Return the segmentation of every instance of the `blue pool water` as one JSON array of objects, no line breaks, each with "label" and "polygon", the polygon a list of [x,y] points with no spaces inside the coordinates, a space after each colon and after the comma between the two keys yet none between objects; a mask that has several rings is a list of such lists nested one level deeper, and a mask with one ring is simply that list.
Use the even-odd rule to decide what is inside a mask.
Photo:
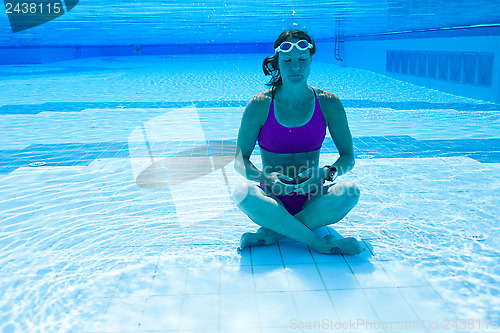
[{"label": "blue pool water", "polygon": [[[241,234],[257,226],[232,203],[231,190],[242,178],[234,171],[230,157],[244,106],[251,97],[265,88],[259,65],[266,54],[238,55],[101,57],[31,65],[0,66],[0,300],[0,331],[5,332],[304,332],[336,331],[338,324],[346,332],[487,332],[500,316],[499,188],[500,182],[500,105],[426,89],[361,69],[347,68],[316,60],[308,83],[336,93],[344,103],[354,140],[356,167],[341,179],[354,181],[363,191],[357,207],[336,225],[316,231],[321,235],[355,236],[374,248],[358,256],[323,256],[288,238],[272,246],[235,251]],[[158,190],[137,185],[137,178],[153,164],[162,166]],[[330,137],[323,143],[321,163],[331,163],[337,154]],[[251,159],[260,167],[260,155],[257,147]],[[41,167],[29,167],[34,162],[45,162]]]}]

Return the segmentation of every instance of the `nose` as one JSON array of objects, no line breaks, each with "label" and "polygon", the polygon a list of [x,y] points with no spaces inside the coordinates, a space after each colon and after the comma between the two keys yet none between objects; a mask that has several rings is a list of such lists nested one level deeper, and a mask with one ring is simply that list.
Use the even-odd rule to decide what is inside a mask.
[{"label": "nose", "polygon": [[294,62],[291,67],[292,71],[299,71],[301,67],[299,62]]}]

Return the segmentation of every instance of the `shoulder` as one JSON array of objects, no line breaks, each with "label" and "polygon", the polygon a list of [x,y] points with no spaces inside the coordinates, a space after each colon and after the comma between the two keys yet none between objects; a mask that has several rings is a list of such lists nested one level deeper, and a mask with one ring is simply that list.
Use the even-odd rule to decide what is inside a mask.
[{"label": "shoulder", "polygon": [[327,124],[331,121],[335,121],[336,118],[345,116],[345,111],[343,107],[342,103],[337,95],[331,92],[326,91],[318,88],[314,88],[318,97],[320,104],[321,109]]},{"label": "shoulder", "polygon": [[249,102],[247,106],[248,109],[249,105],[251,107],[261,107],[265,105],[266,104],[270,105],[270,104],[272,97],[272,90],[268,90],[263,92],[262,92],[253,96]]},{"label": "shoulder", "polygon": [[253,96],[248,103],[244,111],[245,115],[254,120],[264,123],[267,118],[272,98],[272,93],[271,89],[266,91],[262,92]]},{"label": "shoulder", "polygon": [[319,88],[314,88],[315,91],[321,103],[326,105],[324,106],[327,106],[333,104],[341,103],[339,97],[335,94],[331,92],[329,92]]}]

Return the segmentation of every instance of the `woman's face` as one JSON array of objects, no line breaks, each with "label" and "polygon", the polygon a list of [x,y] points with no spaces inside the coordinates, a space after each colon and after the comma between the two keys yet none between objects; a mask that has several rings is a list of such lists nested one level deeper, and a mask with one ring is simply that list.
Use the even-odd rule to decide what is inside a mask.
[{"label": "woman's face", "polygon": [[[280,52],[278,62],[281,76],[284,84],[285,83],[297,84],[306,81],[310,71],[311,56],[310,55],[309,49],[301,51],[294,46],[290,52]],[[290,42],[296,42],[300,39],[291,39]]]}]

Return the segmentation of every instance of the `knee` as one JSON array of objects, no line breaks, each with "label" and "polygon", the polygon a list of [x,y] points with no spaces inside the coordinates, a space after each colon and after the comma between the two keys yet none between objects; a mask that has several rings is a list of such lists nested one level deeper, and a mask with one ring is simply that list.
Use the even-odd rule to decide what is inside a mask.
[{"label": "knee", "polygon": [[346,192],[348,196],[354,197],[359,199],[360,195],[360,189],[358,185],[351,181],[346,181],[345,180],[344,185],[346,189]]},{"label": "knee", "polygon": [[338,189],[340,193],[339,194],[347,201],[353,206],[355,206],[359,200],[360,194],[360,189],[354,182],[350,181],[345,181],[338,184]]},{"label": "knee", "polygon": [[237,206],[241,208],[247,205],[255,191],[254,187],[256,186],[245,181],[236,185],[232,190],[232,196],[233,200]]}]

